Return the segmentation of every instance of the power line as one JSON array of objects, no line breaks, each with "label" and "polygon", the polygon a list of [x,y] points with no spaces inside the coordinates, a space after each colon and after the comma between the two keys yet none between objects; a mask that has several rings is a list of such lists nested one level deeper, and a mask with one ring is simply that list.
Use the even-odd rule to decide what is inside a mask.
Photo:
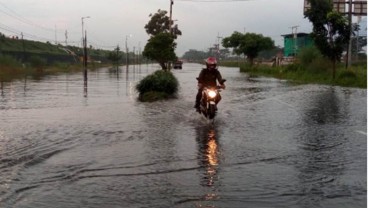
[{"label": "power line", "polygon": [[53,29],[44,27],[33,22],[22,17],[14,11],[7,7],[7,6],[0,2],[1,7],[2,6],[11,12],[12,14],[3,10],[0,10],[0,11],[8,16],[13,18],[25,24],[42,29],[49,32],[54,32],[55,30]]},{"label": "power line", "polygon": [[23,33],[24,36],[29,37],[33,39],[43,40],[45,41],[49,41],[49,42],[53,41],[53,40],[46,38],[31,34],[20,31],[16,29],[10,27],[1,23],[0,24],[0,29],[2,29],[9,32],[13,33],[17,35],[21,35]]}]

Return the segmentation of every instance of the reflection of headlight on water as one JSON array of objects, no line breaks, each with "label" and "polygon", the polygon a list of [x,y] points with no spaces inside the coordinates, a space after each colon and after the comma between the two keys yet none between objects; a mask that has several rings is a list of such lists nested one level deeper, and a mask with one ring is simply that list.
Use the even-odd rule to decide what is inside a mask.
[{"label": "reflection of headlight on water", "polygon": [[208,93],[209,97],[212,98],[216,97],[216,94],[218,94],[214,91],[210,90]]},{"label": "reflection of headlight on water", "polygon": [[219,198],[217,194],[213,193],[210,193],[206,194],[204,198],[205,198],[206,201],[209,201],[214,200]]},{"label": "reflection of headlight on water", "polygon": [[212,139],[208,142],[208,146],[207,155],[209,164],[212,166],[218,165],[218,159],[217,150],[217,146],[216,141]]}]

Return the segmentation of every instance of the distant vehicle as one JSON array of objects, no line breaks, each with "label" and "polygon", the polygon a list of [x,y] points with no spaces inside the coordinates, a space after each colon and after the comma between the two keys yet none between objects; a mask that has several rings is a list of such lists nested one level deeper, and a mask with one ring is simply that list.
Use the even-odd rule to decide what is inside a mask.
[{"label": "distant vehicle", "polygon": [[182,66],[183,62],[184,61],[178,60],[174,62],[173,67],[175,69],[182,69]]}]

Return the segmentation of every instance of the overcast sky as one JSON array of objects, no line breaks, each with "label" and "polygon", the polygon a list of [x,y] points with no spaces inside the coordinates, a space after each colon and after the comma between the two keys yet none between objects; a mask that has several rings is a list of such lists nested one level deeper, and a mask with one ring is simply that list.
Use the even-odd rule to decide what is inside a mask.
[{"label": "overcast sky", "polygon": [[[124,49],[127,38],[130,50],[143,48],[149,38],[144,29],[144,25],[148,23],[150,13],[156,13],[158,9],[169,11],[171,0],[48,0],[0,0],[0,32],[9,35],[19,35],[23,33],[25,39],[39,40],[44,42],[49,41],[53,43],[56,41],[65,44],[67,31],[67,43],[77,45],[81,43],[82,29],[81,17],[91,16],[89,19],[84,19],[84,27],[88,35],[88,44],[94,47],[111,50],[118,45]],[[281,35],[292,33],[291,26],[298,26],[297,31],[309,33],[312,29],[312,25],[303,15],[303,0],[174,0],[173,11],[173,18],[183,34],[177,38],[178,45],[176,50],[178,57],[190,49],[201,50],[206,50],[218,41],[218,36],[223,37],[230,36],[234,31],[258,33],[273,39],[276,45],[283,46],[283,40]]]}]

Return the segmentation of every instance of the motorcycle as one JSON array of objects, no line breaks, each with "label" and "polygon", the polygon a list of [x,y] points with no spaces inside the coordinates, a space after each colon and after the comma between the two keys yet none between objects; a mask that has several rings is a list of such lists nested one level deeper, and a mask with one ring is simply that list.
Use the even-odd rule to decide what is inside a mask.
[{"label": "motorcycle", "polygon": [[[215,87],[210,88],[208,87],[204,87],[202,91],[202,97],[200,101],[200,113],[204,115],[206,118],[211,120],[215,118],[217,111],[217,106],[216,101],[222,88],[221,86],[217,86]],[[224,82],[226,81],[225,79]]]}]

